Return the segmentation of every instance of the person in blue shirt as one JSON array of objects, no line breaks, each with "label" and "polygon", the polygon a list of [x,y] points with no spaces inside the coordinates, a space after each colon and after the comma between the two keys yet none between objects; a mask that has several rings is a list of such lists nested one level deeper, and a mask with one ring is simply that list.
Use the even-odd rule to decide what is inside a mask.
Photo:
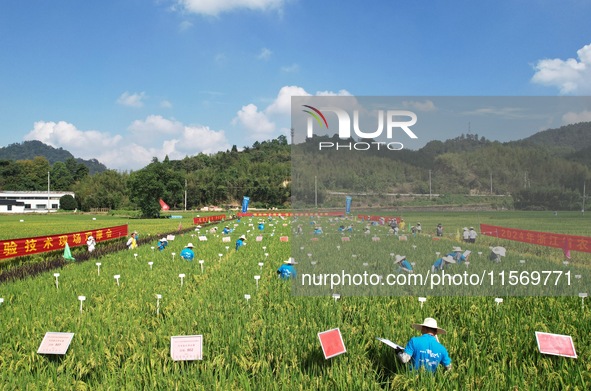
[{"label": "person in blue shirt", "polygon": [[225,235],[229,234],[231,231],[228,226],[225,226],[222,232]]},{"label": "person in blue shirt", "polygon": [[323,233],[322,228],[322,227],[317,226],[316,228],[315,226],[314,233],[315,234],[321,234]]},{"label": "person in blue shirt", "polygon": [[414,272],[413,271],[412,265],[410,263],[406,258],[406,256],[402,255],[396,255],[395,260],[395,264],[399,264],[398,265],[402,270],[403,271],[410,273]]},{"label": "person in blue shirt", "polygon": [[295,279],[297,275],[294,265],[298,263],[296,262],[295,262],[294,258],[290,257],[287,261],[284,261],[284,264],[279,267],[277,271],[278,276],[282,279],[287,280],[293,278]]},{"label": "person in blue shirt", "polygon": [[464,251],[459,247],[453,247],[452,252],[451,252],[445,255],[450,256],[458,263],[458,264],[466,261],[468,259],[463,255],[462,251]]},{"label": "person in blue shirt", "polygon": [[245,235],[241,235],[236,242],[236,248],[235,246],[236,251],[238,251],[240,247],[241,247],[246,244],[244,243],[246,239]]},{"label": "person in blue shirt", "polygon": [[192,243],[188,243],[182,251],[181,250],[180,256],[184,259],[188,261],[192,261],[194,258],[194,254],[193,249],[194,247]]},{"label": "person in blue shirt", "polygon": [[407,344],[404,350],[397,348],[397,356],[400,361],[405,364],[411,361],[412,369],[416,370],[423,368],[430,372],[434,373],[439,365],[443,365],[446,370],[451,370],[452,362],[446,349],[438,340],[437,335],[441,335],[446,334],[446,331],[438,327],[436,319],[430,318],[425,318],[423,324],[414,324],[411,326],[423,334],[419,337],[413,337]]},{"label": "person in blue shirt", "polygon": [[436,260],[431,269],[432,272],[438,272],[446,268],[449,264],[453,264],[456,263],[454,259],[450,256],[446,255],[446,256],[440,258]]},{"label": "person in blue shirt", "polygon": [[263,231],[264,229],[264,224],[263,222],[259,222],[258,227],[259,231]]}]

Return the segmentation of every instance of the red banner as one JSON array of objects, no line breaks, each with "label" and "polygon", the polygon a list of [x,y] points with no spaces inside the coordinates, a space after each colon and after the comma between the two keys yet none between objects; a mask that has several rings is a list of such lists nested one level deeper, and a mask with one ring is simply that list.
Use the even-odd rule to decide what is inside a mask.
[{"label": "red banner", "polygon": [[534,231],[495,226],[484,224],[480,224],[480,230],[482,235],[492,236],[504,239],[522,242],[563,249],[566,253],[567,250],[591,253],[591,237],[578,236]]},{"label": "red banner", "polygon": [[212,215],[214,216],[197,217],[193,218],[193,223],[196,225],[204,224],[213,222],[217,222],[222,221],[226,219],[226,215]]},{"label": "red banner", "polygon": [[25,256],[64,249],[66,243],[71,247],[75,247],[85,245],[89,236],[92,235],[97,243],[113,239],[124,237],[128,236],[128,225],[116,226],[78,232],[54,235],[16,239],[0,240],[0,260],[21,256]]},{"label": "red banner", "polygon": [[284,216],[282,217],[301,216],[331,216],[335,217],[340,216],[344,216],[344,212],[294,212],[296,213],[288,212],[250,212],[242,213],[241,212],[237,213],[237,217],[269,217],[267,216],[275,217]]}]

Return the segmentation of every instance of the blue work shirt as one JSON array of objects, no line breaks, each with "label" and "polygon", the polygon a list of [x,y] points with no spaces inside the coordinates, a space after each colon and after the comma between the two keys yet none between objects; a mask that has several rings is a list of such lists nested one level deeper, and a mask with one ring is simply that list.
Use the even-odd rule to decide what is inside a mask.
[{"label": "blue work shirt", "polygon": [[265,230],[264,229],[264,224],[260,223],[259,222],[258,229],[261,231]]},{"label": "blue work shirt", "polygon": [[433,270],[435,271],[439,271],[444,269],[445,265],[445,260],[444,262],[443,258],[440,258],[436,260],[433,266]]},{"label": "blue work shirt", "polygon": [[280,278],[285,279],[296,278],[297,274],[295,269],[293,265],[287,264],[282,264],[284,265],[280,266],[277,272]]},{"label": "blue work shirt", "polygon": [[238,239],[236,242],[236,250],[238,250],[242,245],[243,247],[244,243],[243,239]]},{"label": "blue work shirt", "polygon": [[445,255],[450,256],[458,263],[461,263],[467,260],[461,252],[452,252]]},{"label": "blue work shirt", "polygon": [[188,261],[192,261],[194,258],[194,253],[192,249],[188,248],[184,248],[181,252],[180,255],[182,258]]},{"label": "blue work shirt", "polygon": [[447,366],[451,365],[451,360],[445,347],[437,341],[435,337],[429,334],[424,334],[419,337],[413,337],[406,346],[404,352],[410,356],[413,369],[419,369],[420,367],[424,367],[431,372],[435,372],[439,364],[442,364],[447,367]]},{"label": "blue work shirt", "polygon": [[403,268],[411,271],[413,270],[412,266],[408,260],[406,259],[405,259],[401,261],[399,265]]}]

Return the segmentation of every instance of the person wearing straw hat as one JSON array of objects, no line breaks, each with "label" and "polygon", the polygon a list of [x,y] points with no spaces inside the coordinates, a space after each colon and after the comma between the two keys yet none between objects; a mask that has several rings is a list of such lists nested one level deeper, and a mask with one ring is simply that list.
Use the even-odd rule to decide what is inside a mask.
[{"label": "person wearing straw hat", "polygon": [[430,318],[425,318],[423,324],[413,324],[412,327],[423,334],[419,337],[413,337],[407,344],[404,350],[398,348],[397,353],[398,359],[404,364],[411,362],[413,369],[417,370],[423,367],[428,371],[434,373],[440,364],[444,366],[446,370],[451,370],[451,359],[446,349],[438,340],[437,335],[447,334],[445,330],[438,327],[436,319]]},{"label": "person wearing straw hat", "polygon": [[462,251],[461,247],[453,247],[451,252],[445,255],[450,256],[457,262],[455,263],[461,263],[466,261],[467,259],[463,254],[463,249]]},{"label": "person wearing straw hat", "polygon": [[180,253],[180,256],[184,259],[188,261],[192,261],[194,258],[194,253],[193,249],[194,247],[192,243],[188,243],[185,247]]},{"label": "person wearing straw hat", "polygon": [[158,241],[158,247],[159,251],[165,250],[164,249],[168,244],[168,242],[166,238],[164,237]]},{"label": "person wearing straw hat", "polygon": [[278,277],[282,279],[287,280],[293,278],[295,279],[297,275],[294,265],[298,263],[291,256],[288,260],[284,261],[283,265],[280,266],[277,271]]},{"label": "person wearing straw hat", "polygon": [[398,265],[402,270],[403,271],[410,273],[414,272],[413,271],[412,265],[410,263],[406,258],[406,256],[402,255],[396,255],[395,258],[395,264],[399,264]]},{"label": "person wearing straw hat", "polygon": [[469,232],[469,242],[471,243],[475,243],[477,235],[477,233],[474,228],[475,227],[470,227]]},{"label": "person wearing straw hat", "polygon": [[241,235],[236,242],[235,248],[237,252],[241,246],[245,245],[246,238],[245,235]]},{"label": "person wearing straw hat", "polygon": [[457,262],[450,256],[446,255],[446,256],[440,258],[436,260],[431,269],[432,272],[438,272],[445,269],[449,264],[453,264]]},{"label": "person wearing straw hat", "polygon": [[489,260],[499,263],[501,262],[501,257],[504,257],[506,254],[506,250],[504,247],[498,246],[497,247],[493,247],[489,256]]}]

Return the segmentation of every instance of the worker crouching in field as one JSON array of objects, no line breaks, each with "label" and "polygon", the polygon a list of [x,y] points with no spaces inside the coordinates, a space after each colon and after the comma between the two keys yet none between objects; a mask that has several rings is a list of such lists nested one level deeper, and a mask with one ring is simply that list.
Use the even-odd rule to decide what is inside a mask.
[{"label": "worker crouching in field", "polygon": [[399,264],[398,265],[402,271],[409,273],[413,273],[413,269],[411,264],[410,263],[406,258],[406,256],[402,255],[396,255],[395,258],[395,264]]},{"label": "worker crouching in field", "polygon": [[188,243],[186,247],[181,251],[180,256],[184,259],[188,261],[192,261],[194,258],[194,253],[193,249],[194,247],[192,243]]},{"label": "worker crouching in field", "polygon": [[238,251],[241,246],[245,245],[246,238],[245,235],[241,235],[236,242],[235,247],[236,251]]},{"label": "worker crouching in field", "polygon": [[277,271],[278,276],[282,279],[286,280],[294,278],[295,279],[297,275],[294,265],[298,263],[296,262],[295,262],[294,258],[290,257],[287,261],[284,261],[284,264],[279,267]]},{"label": "worker crouching in field", "polygon": [[435,372],[440,364],[444,366],[446,370],[451,370],[451,360],[446,349],[438,340],[437,335],[441,335],[446,334],[446,331],[438,327],[436,319],[431,318],[426,318],[422,324],[414,324],[411,326],[423,334],[419,337],[413,337],[407,344],[404,350],[397,348],[397,357],[404,365],[411,360],[412,368],[416,370],[422,367],[431,372]]},{"label": "worker crouching in field", "polygon": [[450,256],[445,256],[438,259],[437,259],[431,269],[432,272],[438,272],[447,268],[448,265],[456,263],[456,261]]}]

